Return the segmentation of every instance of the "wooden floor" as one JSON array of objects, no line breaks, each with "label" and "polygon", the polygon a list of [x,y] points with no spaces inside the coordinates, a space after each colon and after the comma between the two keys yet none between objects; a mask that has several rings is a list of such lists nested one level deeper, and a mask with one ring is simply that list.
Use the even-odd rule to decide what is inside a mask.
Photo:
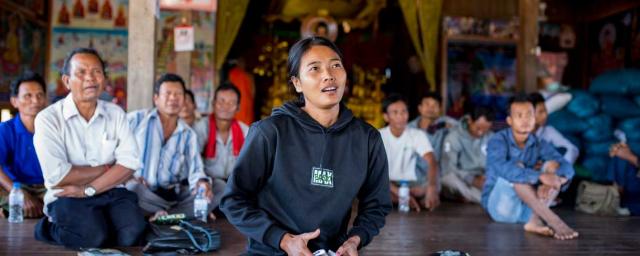
[{"label": "wooden floor", "polygon": [[[503,224],[493,223],[479,206],[466,204],[446,203],[433,212],[429,212],[402,214],[395,212],[388,217],[386,226],[370,245],[360,252],[361,255],[427,255],[432,252],[448,249],[462,250],[474,255],[640,255],[640,217],[600,217],[575,212],[570,209],[557,209],[562,218],[580,233],[579,240],[561,241],[524,233],[520,225]],[[9,224],[4,218],[0,223],[0,255],[75,255],[75,252],[56,246],[52,246],[36,241],[33,237],[34,219],[21,224]],[[237,255],[243,252],[246,242],[243,236],[224,219],[219,219],[213,225],[222,233],[222,248],[211,255]],[[119,248],[133,255],[141,255],[141,248]]]}]

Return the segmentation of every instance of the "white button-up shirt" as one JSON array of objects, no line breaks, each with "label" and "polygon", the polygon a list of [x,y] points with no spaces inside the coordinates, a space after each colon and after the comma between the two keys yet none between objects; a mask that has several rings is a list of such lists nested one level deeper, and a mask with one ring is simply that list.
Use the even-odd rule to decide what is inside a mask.
[{"label": "white button-up shirt", "polygon": [[48,204],[58,199],[53,195],[63,190],[53,188],[66,177],[73,166],[97,166],[107,164],[118,164],[132,170],[140,169],[141,165],[136,142],[130,129],[124,111],[118,106],[109,102],[98,100],[95,112],[88,122],[79,113],[70,93],[67,97],[51,105],[39,113],[35,120],[34,146],[41,166],[47,191],[44,198],[44,209],[46,214]]},{"label": "white button-up shirt", "polygon": [[194,188],[198,180],[206,178],[203,169],[202,159],[199,153],[196,134],[182,119],[178,119],[178,123],[176,128],[168,139],[164,142],[164,137],[163,128],[158,113],[157,109],[155,109],[137,111],[126,114],[130,125],[139,146],[139,152],[143,162],[143,167],[137,170],[134,175],[137,177],[143,177],[152,189],[160,187],[167,188],[180,183],[184,180],[188,180],[190,188]]}]

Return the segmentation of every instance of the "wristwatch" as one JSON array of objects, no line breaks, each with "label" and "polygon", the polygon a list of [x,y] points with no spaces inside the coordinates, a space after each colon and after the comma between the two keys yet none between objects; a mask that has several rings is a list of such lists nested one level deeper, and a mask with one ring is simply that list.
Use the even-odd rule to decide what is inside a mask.
[{"label": "wristwatch", "polygon": [[89,185],[87,185],[84,190],[84,195],[87,197],[91,197],[95,195],[96,191],[97,190],[93,187]]}]

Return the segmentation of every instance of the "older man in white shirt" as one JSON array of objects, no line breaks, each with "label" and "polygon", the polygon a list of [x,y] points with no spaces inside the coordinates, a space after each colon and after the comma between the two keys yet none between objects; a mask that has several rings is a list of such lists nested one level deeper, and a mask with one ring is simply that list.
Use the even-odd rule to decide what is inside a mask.
[{"label": "older man in white shirt", "polygon": [[114,104],[97,99],[105,84],[105,64],[95,49],[79,48],[72,51],[65,60],[62,72],[62,81],[71,92],[68,96],[39,113],[35,121],[34,145],[42,168],[47,191],[44,199],[46,216],[36,226],[35,235],[38,240],[74,248],[90,248],[110,246],[131,246],[135,244],[147,225],[137,204],[137,196],[124,188],[122,184],[131,177],[133,171],[141,167],[136,143],[123,110]]}]

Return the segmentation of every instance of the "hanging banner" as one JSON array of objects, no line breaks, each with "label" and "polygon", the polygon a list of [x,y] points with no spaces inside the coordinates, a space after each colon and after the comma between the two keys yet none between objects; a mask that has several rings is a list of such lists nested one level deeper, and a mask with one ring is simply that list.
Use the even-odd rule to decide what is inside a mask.
[{"label": "hanging banner", "polygon": [[160,0],[160,8],[164,9],[177,10],[196,10],[214,12],[216,11],[217,4],[217,0]]}]

